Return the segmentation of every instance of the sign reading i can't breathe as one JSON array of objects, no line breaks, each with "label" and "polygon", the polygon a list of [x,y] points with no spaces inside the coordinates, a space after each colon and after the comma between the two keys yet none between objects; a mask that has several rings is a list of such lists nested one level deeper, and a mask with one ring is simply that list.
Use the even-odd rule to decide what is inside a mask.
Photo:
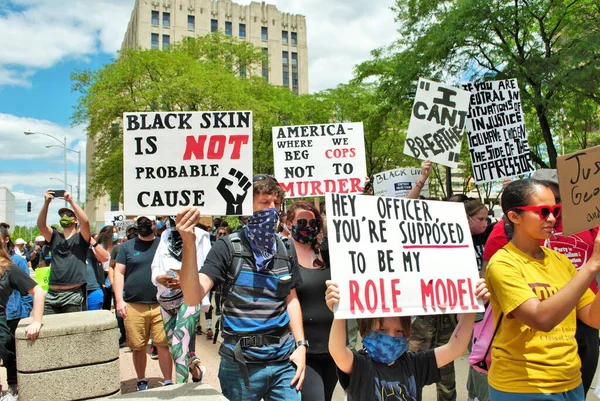
[{"label": "sign reading i can't breathe", "polygon": [[423,160],[428,160],[453,168],[458,166],[463,131],[466,123],[470,95],[467,91],[420,78],[419,80],[404,148],[404,154]]},{"label": "sign reading i can't breathe", "polygon": [[[421,168],[398,168],[391,170],[385,171],[374,175],[373,189],[376,196],[405,197],[409,194],[412,189],[416,186],[416,182],[420,179],[422,172]],[[429,197],[429,183],[427,180],[422,188],[420,194],[425,197]]]},{"label": "sign reading i can't breathe", "polygon": [[252,215],[252,111],[232,111],[227,112],[169,112],[125,113],[123,118],[124,130],[124,209],[129,214],[174,215],[184,206],[197,206],[205,215]]},{"label": "sign reading i can't breathe", "polygon": [[514,177],[534,170],[530,160],[530,152],[524,124],[519,88],[516,79],[470,83],[462,86],[471,92],[467,129],[467,135],[472,165],[473,177],[476,183],[483,183],[497,181],[507,177]]},{"label": "sign reading i can't breathe", "polygon": [[369,196],[327,194],[326,199],[330,253],[337,256],[331,259],[331,278],[339,284],[340,301],[335,312],[335,318],[355,318],[436,314],[447,313],[467,313],[484,310],[474,293],[479,277],[472,240],[463,205],[459,203],[415,200]]},{"label": "sign reading i can't breathe", "polygon": [[341,123],[334,124],[272,127],[274,154],[274,162],[275,176],[289,198],[320,196],[324,196],[326,192],[347,193],[362,193],[364,183],[366,176],[366,164],[363,123]]}]

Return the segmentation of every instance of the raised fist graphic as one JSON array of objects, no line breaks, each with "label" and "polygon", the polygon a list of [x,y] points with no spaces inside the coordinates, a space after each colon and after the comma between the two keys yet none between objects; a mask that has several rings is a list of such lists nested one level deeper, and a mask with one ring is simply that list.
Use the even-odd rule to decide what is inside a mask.
[{"label": "raised fist graphic", "polygon": [[229,215],[242,215],[242,204],[251,186],[251,182],[242,172],[232,168],[228,173],[230,177],[223,177],[216,188],[227,203],[226,214]]}]

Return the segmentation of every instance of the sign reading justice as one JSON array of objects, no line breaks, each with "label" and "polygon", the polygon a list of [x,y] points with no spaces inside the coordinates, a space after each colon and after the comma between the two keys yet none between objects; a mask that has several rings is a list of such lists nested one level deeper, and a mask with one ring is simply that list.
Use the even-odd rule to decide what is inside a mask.
[{"label": "sign reading justice", "polygon": [[459,203],[415,200],[369,196],[345,195],[328,193],[326,197],[327,222],[330,253],[337,256],[331,259],[331,279],[339,284],[340,302],[335,312],[335,318],[355,318],[477,312],[484,309],[474,294],[479,277],[472,240],[463,205]]},{"label": "sign reading justice", "polygon": [[125,113],[123,118],[124,130],[123,140],[124,166],[124,209],[129,214],[174,215],[184,206],[197,206],[205,215],[252,215],[252,113],[248,111],[232,111],[228,112],[167,112]]}]

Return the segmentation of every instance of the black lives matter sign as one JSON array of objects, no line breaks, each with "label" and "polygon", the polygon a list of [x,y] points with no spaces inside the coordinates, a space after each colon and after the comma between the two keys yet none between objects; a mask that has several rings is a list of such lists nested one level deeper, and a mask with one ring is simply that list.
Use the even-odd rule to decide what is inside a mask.
[{"label": "black lives matter sign", "polygon": [[530,160],[530,152],[525,129],[519,89],[516,79],[492,81],[464,84],[463,88],[472,92],[468,117],[467,134],[474,181],[479,184],[501,180],[506,177],[512,177],[524,174],[534,170]]},{"label": "black lives matter sign", "polygon": [[453,168],[458,167],[462,137],[466,122],[470,94],[466,91],[421,78],[419,79],[403,153],[421,160],[429,160]]},{"label": "black lives matter sign", "polygon": [[123,119],[124,130],[123,141],[124,173],[124,210],[128,214],[175,215],[183,206],[197,206],[205,215],[252,215],[252,113],[248,111],[227,111],[223,112],[167,112],[125,113]]}]

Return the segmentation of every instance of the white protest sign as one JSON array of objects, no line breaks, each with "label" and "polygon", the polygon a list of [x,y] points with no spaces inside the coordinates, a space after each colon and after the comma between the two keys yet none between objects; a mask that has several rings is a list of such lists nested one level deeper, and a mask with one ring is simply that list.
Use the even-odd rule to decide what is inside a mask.
[{"label": "white protest sign", "polygon": [[[406,197],[411,190],[416,186],[416,182],[420,179],[422,170],[419,168],[398,168],[391,170],[385,171],[374,175],[373,190],[374,188],[374,195],[379,196],[402,197]],[[421,195],[427,197],[429,196],[429,183],[427,180],[421,190]]]},{"label": "white protest sign", "polygon": [[167,112],[125,113],[123,118],[124,130],[124,209],[128,214],[175,215],[183,206],[197,206],[204,215],[252,215],[252,111],[233,111],[228,112]]},{"label": "white protest sign", "polygon": [[466,123],[470,93],[461,89],[420,78],[419,80],[404,148],[404,154],[423,160],[428,160],[453,168],[458,166],[463,131]]},{"label": "white protest sign", "polygon": [[474,181],[479,184],[501,180],[506,177],[512,177],[533,171],[534,168],[530,161],[530,152],[524,122],[519,89],[516,79],[470,83],[463,85],[464,89],[471,91],[471,97],[467,127],[467,135],[472,164],[472,169]]},{"label": "white protest sign", "polygon": [[471,234],[463,205],[459,203],[402,199],[385,197],[327,194],[326,201],[328,235],[331,258],[331,279],[339,284],[340,301],[335,312],[336,319],[452,313],[468,313],[484,310],[474,293],[479,276]]},{"label": "white protest sign", "polygon": [[104,213],[104,221],[105,225],[112,225],[116,227],[119,237],[126,237],[126,231],[128,227],[134,224],[134,221],[126,218],[125,214],[121,211],[108,211]]},{"label": "white protest sign", "polygon": [[345,193],[362,193],[364,182],[367,175],[363,127],[363,123],[342,123],[334,124],[272,127],[274,154],[274,163],[275,175],[281,186],[287,193],[288,198],[324,196],[326,192]]}]

